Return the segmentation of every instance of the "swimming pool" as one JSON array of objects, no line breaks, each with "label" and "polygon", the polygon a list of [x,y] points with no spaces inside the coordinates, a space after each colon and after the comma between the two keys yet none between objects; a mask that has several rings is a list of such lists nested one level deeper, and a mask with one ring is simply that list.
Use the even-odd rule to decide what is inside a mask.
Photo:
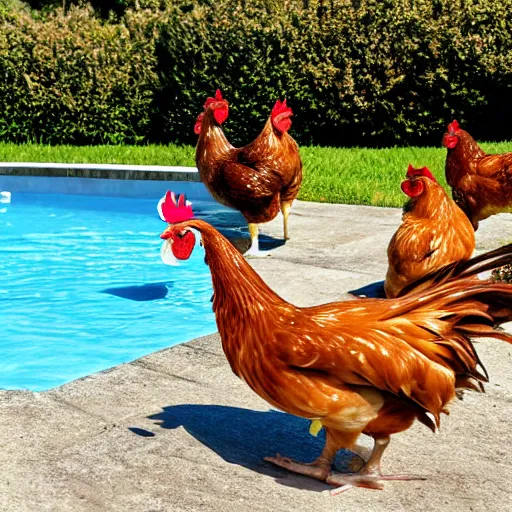
[{"label": "swimming pool", "polygon": [[[144,198],[13,192],[10,204],[0,204],[0,314],[2,329],[0,368],[0,389],[46,390],[86,375],[129,361],[157,350],[217,331],[210,301],[212,293],[210,272],[203,260],[204,253],[197,243],[190,259],[175,267],[165,266],[160,259],[160,234],[166,226],[157,215],[156,204],[167,188],[163,188],[156,196]],[[239,214],[207,201],[193,201],[196,215],[219,226],[241,227],[245,224]]]}]

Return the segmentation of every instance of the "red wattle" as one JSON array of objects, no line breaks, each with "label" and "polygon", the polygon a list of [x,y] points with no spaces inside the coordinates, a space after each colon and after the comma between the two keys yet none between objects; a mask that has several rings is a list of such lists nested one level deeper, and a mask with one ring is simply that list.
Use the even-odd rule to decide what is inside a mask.
[{"label": "red wattle", "polygon": [[459,138],[455,135],[445,134],[443,138],[442,144],[447,148],[449,149],[453,149],[457,144],[459,140]]},{"label": "red wattle", "polygon": [[401,188],[404,193],[408,196],[413,198],[417,197],[423,193],[424,189],[424,184],[420,181],[405,180],[401,184]]},{"label": "red wattle", "polygon": [[229,111],[228,107],[227,105],[220,108],[215,108],[213,111],[214,117],[218,124],[221,124],[227,119]]},{"label": "red wattle", "polygon": [[179,260],[187,260],[190,256],[192,252],[195,245],[195,237],[194,233],[190,231],[186,231],[183,235],[172,234],[172,246],[171,246],[173,255]]}]

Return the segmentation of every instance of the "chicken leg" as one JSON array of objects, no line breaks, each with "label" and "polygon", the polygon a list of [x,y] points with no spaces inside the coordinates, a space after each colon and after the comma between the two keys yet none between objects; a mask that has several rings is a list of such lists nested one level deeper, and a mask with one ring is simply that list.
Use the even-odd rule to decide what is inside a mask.
[{"label": "chicken leg", "polygon": [[251,245],[249,249],[245,252],[244,257],[262,257],[269,256],[269,253],[264,253],[259,250],[259,231],[258,224],[254,223],[248,223],[250,237],[251,239]]},{"label": "chicken leg", "polygon": [[302,463],[289,458],[283,457],[278,454],[274,457],[264,457],[265,460],[293,472],[320,480],[325,481],[331,473],[331,468],[338,450],[345,446],[352,447],[359,436],[359,432],[351,433],[341,433],[326,429],[326,441],[324,447],[320,456],[313,463]]},{"label": "chicken leg", "polygon": [[283,201],[281,204],[281,209],[283,216],[284,240],[288,240],[289,238],[288,225],[289,209],[290,211],[292,205],[292,201]]},{"label": "chicken leg", "polygon": [[358,473],[350,474],[346,474],[335,472],[331,472],[325,480],[327,484],[337,487],[331,491],[331,495],[336,495],[346,491],[353,487],[362,487],[381,490],[384,488],[382,481],[401,480],[401,481],[418,480],[425,480],[425,477],[410,475],[382,475],[380,467],[380,464],[383,453],[390,442],[390,437],[375,439],[375,444],[373,450],[369,459],[363,468]]}]

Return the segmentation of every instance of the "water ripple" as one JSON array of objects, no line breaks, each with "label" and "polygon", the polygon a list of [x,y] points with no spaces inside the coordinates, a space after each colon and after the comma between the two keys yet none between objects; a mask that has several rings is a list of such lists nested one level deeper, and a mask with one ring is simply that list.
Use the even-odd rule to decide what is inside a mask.
[{"label": "water ripple", "polygon": [[[0,297],[3,331],[0,365],[0,388],[42,390],[57,386],[76,378],[132,360],[152,352],[216,330],[210,299],[212,294],[211,277],[205,264],[203,250],[197,245],[190,259],[176,268],[162,264],[159,255],[161,243],[159,235],[165,226],[156,214],[155,200],[82,196],[14,194],[8,209],[0,218]],[[199,208],[199,216],[212,220],[218,214],[224,224],[244,225],[236,215],[215,205],[206,204]]]}]

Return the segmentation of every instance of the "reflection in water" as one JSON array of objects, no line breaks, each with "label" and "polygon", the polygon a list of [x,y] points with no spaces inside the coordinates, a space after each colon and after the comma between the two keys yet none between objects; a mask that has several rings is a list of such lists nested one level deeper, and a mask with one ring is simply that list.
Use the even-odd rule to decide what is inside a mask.
[{"label": "reflection in water", "polygon": [[106,288],[101,292],[122,298],[137,301],[149,301],[161,299],[166,297],[169,290],[172,286],[172,282],[162,282],[158,283],[149,283],[141,285],[118,287]]}]

